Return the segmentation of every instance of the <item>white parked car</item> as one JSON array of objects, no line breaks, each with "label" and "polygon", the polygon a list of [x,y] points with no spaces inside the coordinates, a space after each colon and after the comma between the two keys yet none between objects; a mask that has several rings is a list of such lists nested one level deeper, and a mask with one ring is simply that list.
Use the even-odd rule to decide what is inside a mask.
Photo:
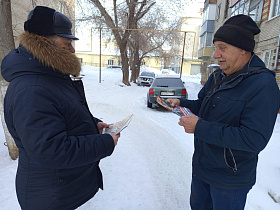
[{"label": "white parked car", "polygon": [[150,86],[152,83],[155,77],[155,74],[156,73],[152,72],[143,71],[139,76],[136,81],[136,82],[139,87],[141,85],[146,86]]}]

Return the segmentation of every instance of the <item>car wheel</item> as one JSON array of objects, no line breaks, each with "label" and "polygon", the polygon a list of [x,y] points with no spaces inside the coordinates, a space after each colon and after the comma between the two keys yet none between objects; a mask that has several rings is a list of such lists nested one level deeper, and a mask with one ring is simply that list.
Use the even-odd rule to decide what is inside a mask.
[{"label": "car wheel", "polygon": [[152,108],[152,102],[151,104],[147,98],[147,106],[148,108]]}]

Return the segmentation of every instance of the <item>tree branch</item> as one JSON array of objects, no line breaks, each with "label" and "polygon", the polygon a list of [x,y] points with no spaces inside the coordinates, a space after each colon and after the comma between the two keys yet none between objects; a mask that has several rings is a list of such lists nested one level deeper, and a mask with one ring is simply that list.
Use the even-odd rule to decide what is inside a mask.
[{"label": "tree branch", "polygon": [[[141,14],[140,9],[136,16],[137,20],[137,21],[141,19],[150,9],[156,2],[154,2],[147,7],[149,8],[146,8]],[[141,5],[142,6],[143,5],[144,8],[144,4]]]}]

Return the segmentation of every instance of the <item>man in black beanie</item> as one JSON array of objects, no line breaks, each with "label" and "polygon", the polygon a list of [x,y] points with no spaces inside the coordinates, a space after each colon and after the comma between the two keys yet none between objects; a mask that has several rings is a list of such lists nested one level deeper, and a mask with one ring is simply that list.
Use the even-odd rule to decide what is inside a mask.
[{"label": "man in black beanie", "polygon": [[173,106],[178,105],[189,108],[195,115],[180,117],[179,125],[184,126],[185,132],[194,134],[194,144],[195,148],[192,163],[192,178],[190,202],[192,210],[206,210],[210,209],[221,210],[240,210],[244,209],[248,192],[256,182],[256,171],[258,155],[266,146],[272,134],[280,104],[280,93],[276,81],[274,72],[267,69],[261,59],[253,53],[255,43],[253,36],[261,32],[256,23],[247,15],[238,15],[230,18],[215,33],[213,42],[215,47],[214,58],[218,60],[220,67],[210,77],[199,93],[197,100],[173,99],[167,99]]},{"label": "man in black beanie", "polygon": [[8,54],[3,60],[1,66],[1,72],[4,79],[10,83],[5,96],[4,107],[5,120],[8,128],[19,150],[19,156],[16,180],[16,190],[19,203],[22,210],[47,210],[56,209],[65,210],[76,209],[95,195],[99,189],[103,187],[102,175],[99,166],[99,160],[111,155],[121,134],[101,134],[103,128],[110,126],[92,115],[86,101],[82,80],[72,81],[70,75],[78,76],[82,67],[78,59],[74,54],[75,50],[72,45],[72,40],[78,40],[71,32],[72,25],[70,20],[63,14],[47,7],[38,6],[30,12],[24,26],[25,32],[19,36],[20,46]]}]

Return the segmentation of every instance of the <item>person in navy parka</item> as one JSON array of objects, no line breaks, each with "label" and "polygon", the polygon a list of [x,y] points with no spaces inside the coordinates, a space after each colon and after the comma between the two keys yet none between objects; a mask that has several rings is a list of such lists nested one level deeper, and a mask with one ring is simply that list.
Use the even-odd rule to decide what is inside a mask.
[{"label": "person in navy parka", "polygon": [[194,151],[192,163],[192,178],[190,203],[192,210],[204,210],[208,209],[221,210],[244,210],[247,194],[256,181],[256,170],[259,152],[265,148],[272,134],[280,104],[280,93],[276,81],[274,72],[265,68],[265,64],[253,52],[255,44],[254,35],[261,32],[256,23],[247,15],[238,15],[230,18],[215,33],[213,41],[215,48],[214,58],[218,60],[220,67],[209,78],[199,93],[197,100],[167,99],[173,106],[178,105],[189,108],[195,115],[180,118],[179,125],[183,126],[187,133],[194,133]]},{"label": "person in navy parka", "polygon": [[69,75],[78,76],[81,69],[80,63],[74,52],[71,42],[77,39],[71,32],[72,23],[65,15],[47,7],[38,6],[31,11],[24,25],[25,32],[19,36],[20,46],[8,54],[2,61],[1,70],[3,78],[10,83],[5,96],[4,105],[5,122],[19,150],[19,156],[16,180],[16,190],[19,203],[23,210],[75,209],[87,201],[95,195],[99,188],[103,188],[102,175],[98,164],[101,159],[111,155],[118,140],[120,134],[100,134],[103,128],[109,125],[92,116],[86,101],[82,80],[73,81]]}]

